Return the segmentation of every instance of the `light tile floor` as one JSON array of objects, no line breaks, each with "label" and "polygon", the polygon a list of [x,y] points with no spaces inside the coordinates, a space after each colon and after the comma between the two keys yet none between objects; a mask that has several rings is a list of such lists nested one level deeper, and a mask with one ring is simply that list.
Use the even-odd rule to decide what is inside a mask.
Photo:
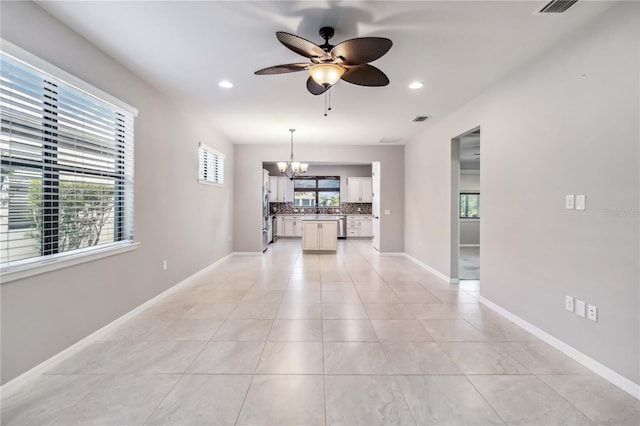
[{"label": "light tile floor", "polygon": [[640,422],[639,402],[541,341],[477,303],[478,282],[451,286],[404,258],[378,256],[366,241],[340,241],[337,254],[302,254],[299,241],[280,240],[262,256],[238,256],[230,258],[213,271],[169,296],[52,369],[24,388],[2,396],[1,425],[392,425],[596,425],[637,426]]}]

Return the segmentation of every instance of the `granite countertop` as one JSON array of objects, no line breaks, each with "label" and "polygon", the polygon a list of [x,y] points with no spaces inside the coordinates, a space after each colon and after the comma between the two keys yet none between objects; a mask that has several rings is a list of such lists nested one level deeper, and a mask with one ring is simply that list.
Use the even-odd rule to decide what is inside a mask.
[{"label": "granite countertop", "polygon": [[343,216],[341,215],[331,215],[327,214],[311,215],[306,214],[303,216],[303,220],[322,220],[329,221],[333,220],[334,221],[338,220],[338,216]]}]

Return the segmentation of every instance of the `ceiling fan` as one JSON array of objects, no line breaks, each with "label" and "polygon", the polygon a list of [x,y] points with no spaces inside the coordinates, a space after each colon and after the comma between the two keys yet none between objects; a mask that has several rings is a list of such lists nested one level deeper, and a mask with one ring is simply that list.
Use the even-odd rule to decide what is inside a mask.
[{"label": "ceiling fan", "polygon": [[324,44],[318,45],[298,36],[284,32],[276,32],[277,39],[285,46],[291,50],[311,60],[311,63],[295,63],[278,65],[262,69],[255,72],[256,75],[269,75],[287,73],[308,70],[310,75],[306,84],[308,91],[316,96],[325,92],[340,79],[353,84],[364,86],[385,86],[389,84],[389,79],[381,70],[369,64],[386,54],[392,46],[392,41],[386,38],[374,37],[354,38],[340,43],[334,46],[328,43],[334,34],[334,29],[330,27],[324,27],[319,30],[320,35],[324,40]]}]

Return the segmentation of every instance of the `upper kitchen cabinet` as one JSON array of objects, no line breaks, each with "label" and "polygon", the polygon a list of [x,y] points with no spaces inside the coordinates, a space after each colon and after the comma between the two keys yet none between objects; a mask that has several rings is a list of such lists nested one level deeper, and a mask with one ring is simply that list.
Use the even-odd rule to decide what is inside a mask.
[{"label": "upper kitchen cabinet", "polygon": [[269,185],[270,189],[269,198],[269,202],[293,202],[293,185],[291,180],[286,177],[270,176],[269,179]]},{"label": "upper kitchen cabinet", "polygon": [[348,202],[372,203],[372,178],[366,177],[349,177],[348,180]]}]

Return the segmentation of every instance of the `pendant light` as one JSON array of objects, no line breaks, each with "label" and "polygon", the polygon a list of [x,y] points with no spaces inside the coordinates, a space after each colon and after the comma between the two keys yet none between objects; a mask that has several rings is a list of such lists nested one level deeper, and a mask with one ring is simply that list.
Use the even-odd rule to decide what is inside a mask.
[{"label": "pendant light", "polygon": [[294,161],[293,146],[293,134],[295,131],[295,129],[289,129],[291,136],[291,150],[290,157],[288,162],[278,162],[277,164],[279,171],[291,180],[295,178],[300,174],[306,173],[308,167],[308,163],[302,163]]}]

